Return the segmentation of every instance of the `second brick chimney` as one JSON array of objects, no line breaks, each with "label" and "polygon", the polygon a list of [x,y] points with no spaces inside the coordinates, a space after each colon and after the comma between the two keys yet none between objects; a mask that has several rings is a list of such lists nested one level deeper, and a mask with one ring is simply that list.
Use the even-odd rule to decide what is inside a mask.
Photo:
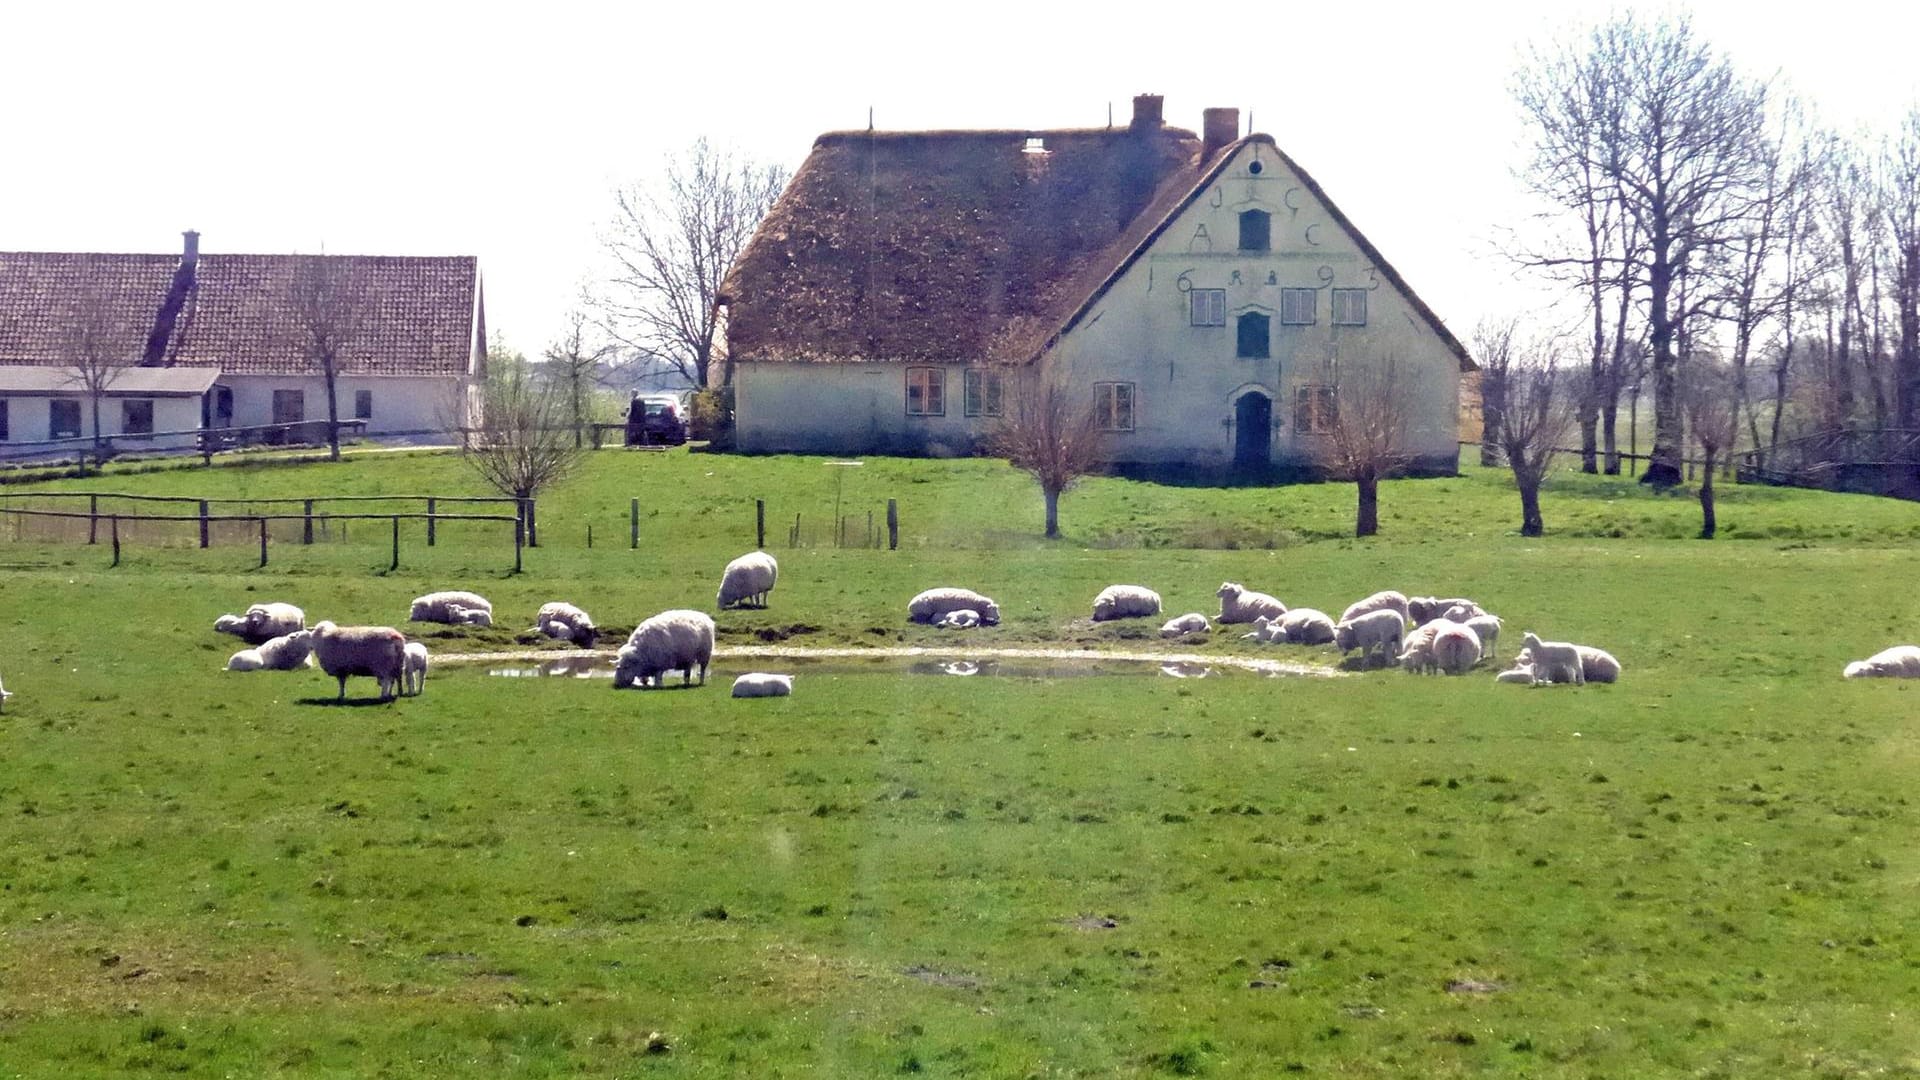
[{"label": "second brick chimney", "polygon": [[1203,144],[1202,161],[1210,159],[1218,150],[1236,141],[1239,136],[1239,109],[1231,107],[1206,108],[1203,112]]}]

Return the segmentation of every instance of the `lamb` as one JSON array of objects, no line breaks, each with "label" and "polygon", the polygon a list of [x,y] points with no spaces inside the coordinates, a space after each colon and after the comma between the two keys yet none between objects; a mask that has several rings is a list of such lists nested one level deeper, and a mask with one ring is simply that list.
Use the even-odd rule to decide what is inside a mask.
[{"label": "lamb", "polygon": [[1344,654],[1357,648],[1362,650],[1363,663],[1378,650],[1383,660],[1397,656],[1405,624],[1404,613],[1392,607],[1365,613],[1349,620],[1342,620],[1336,627],[1335,644]]},{"label": "lamb", "polygon": [[265,662],[258,648],[247,648],[236,652],[230,657],[226,665],[226,670],[242,672],[264,670]]},{"label": "lamb", "polygon": [[1309,608],[1296,608],[1287,612],[1278,622],[1282,636],[1287,643],[1299,645],[1321,645],[1334,643],[1336,628],[1333,620],[1323,612]]},{"label": "lamb", "polygon": [[1222,624],[1243,623],[1253,623],[1259,616],[1265,616],[1270,620],[1278,619],[1287,613],[1288,607],[1275,597],[1264,593],[1248,590],[1238,583],[1227,582],[1222,584],[1215,594],[1220,598],[1221,612],[1217,620]]},{"label": "lamb", "polygon": [[1408,615],[1408,598],[1403,594],[1389,589],[1371,595],[1351,605],[1343,612],[1339,622],[1347,622],[1369,613],[1382,610],[1394,610],[1400,614],[1404,623]]},{"label": "lamb", "polygon": [[1585,684],[1584,669],[1578,646],[1564,642],[1544,642],[1529,631],[1523,638],[1529,662],[1534,670],[1535,684],[1558,683]]},{"label": "lamb", "polygon": [[598,632],[589,614],[577,606],[570,603],[556,601],[545,604],[538,610],[534,622],[534,630],[549,638],[571,642],[583,648],[591,648],[597,639]]},{"label": "lamb", "polygon": [[953,611],[965,609],[976,611],[984,625],[997,625],[1001,619],[998,605],[986,596],[966,589],[949,587],[930,589],[918,594],[910,601],[908,611],[910,622],[931,623]]},{"label": "lamb", "polygon": [[1503,624],[1501,619],[1496,616],[1484,613],[1464,620],[1451,620],[1451,611],[1448,617],[1451,621],[1460,622],[1475,633],[1486,656],[1490,658],[1495,656],[1498,637]]},{"label": "lamb", "polygon": [[425,644],[418,642],[408,642],[404,649],[403,679],[402,692],[408,696],[418,696],[423,692],[425,679],[429,666],[429,652]]},{"label": "lamb", "polygon": [[455,617],[454,608],[463,608],[469,611],[481,611],[487,615],[488,621],[481,625],[491,625],[492,604],[478,594],[462,591],[444,591],[427,594],[412,600],[409,621],[452,623],[464,621]]},{"label": "lamb", "polygon": [[971,609],[961,609],[949,612],[933,624],[939,629],[966,629],[978,627],[981,621],[978,612]]},{"label": "lamb", "polygon": [[695,666],[699,669],[700,684],[704,686],[714,647],[716,628],[712,618],[701,612],[683,609],[660,612],[640,623],[617,654],[614,685],[617,690],[631,687],[636,681],[642,686],[661,686],[666,670],[683,671],[683,686],[692,684]]},{"label": "lamb", "polygon": [[456,625],[473,625],[483,627],[490,627],[492,622],[490,610],[470,607],[458,604],[450,604],[447,608],[447,622]]},{"label": "lamb", "polygon": [[1453,624],[1442,627],[1434,636],[1431,649],[1435,664],[1439,670],[1448,675],[1463,675],[1481,660],[1481,646],[1479,637],[1465,625]]},{"label": "lamb", "polygon": [[378,681],[381,701],[391,701],[396,694],[405,672],[405,636],[393,628],[374,626],[340,627],[330,621],[323,621],[313,626],[311,639],[313,652],[322,670],[339,681],[339,700],[344,700],[346,681],[349,676],[370,676]]},{"label": "lamb", "polygon": [[1095,598],[1092,611],[1092,620],[1096,622],[1133,617],[1151,617],[1160,613],[1162,604],[1159,593],[1142,586],[1122,585],[1111,585],[1102,590]]},{"label": "lamb", "polygon": [[773,556],[761,551],[755,551],[741,556],[727,563],[716,599],[717,609],[723,609],[738,604],[750,604],[763,609],[768,606],[768,594],[776,584],[779,566]]},{"label": "lamb", "polygon": [[1496,682],[1503,683],[1516,683],[1530,685],[1535,683],[1534,669],[1531,664],[1521,663],[1510,669],[1501,672],[1496,675]]},{"label": "lamb", "polygon": [[794,677],[789,674],[749,673],[738,676],[732,685],[731,696],[735,698],[752,698],[790,696]]},{"label": "lamb", "polygon": [[1884,650],[1864,660],[1847,663],[1842,676],[1847,679],[1870,678],[1920,678],[1920,646],[1898,645]]},{"label": "lamb", "polygon": [[1262,614],[1254,620],[1252,632],[1242,635],[1242,640],[1254,641],[1262,644],[1284,643],[1286,639],[1280,619],[1272,619]]},{"label": "lamb", "polygon": [[1207,618],[1203,613],[1194,612],[1185,614],[1170,620],[1163,624],[1159,634],[1164,638],[1178,638],[1188,634],[1209,632],[1211,627]]}]

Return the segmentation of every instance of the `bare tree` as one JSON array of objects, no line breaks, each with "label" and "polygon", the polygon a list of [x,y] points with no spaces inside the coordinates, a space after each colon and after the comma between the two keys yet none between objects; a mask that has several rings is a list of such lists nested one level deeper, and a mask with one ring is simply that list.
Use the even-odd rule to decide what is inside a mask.
[{"label": "bare tree", "polygon": [[103,467],[107,459],[106,444],[101,415],[102,403],[111,387],[135,359],[130,350],[136,335],[127,320],[115,309],[110,297],[89,274],[89,280],[77,291],[65,316],[60,342],[61,356],[74,371],[74,378],[88,401],[91,415],[93,452],[96,468]]},{"label": "bare tree", "polygon": [[1702,452],[1702,472],[1698,495],[1703,515],[1702,539],[1713,539],[1717,529],[1714,484],[1714,476],[1718,455],[1731,447],[1738,430],[1738,394],[1734,375],[1727,367],[1705,360],[1690,364],[1683,387],[1684,409],[1688,425]]},{"label": "bare tree", "polygon": [[601,364],[614,349],[611,345],[593,343],[588,332],[588,315],[577,307],[566,315],[566,328],[559,340],[548,346],[544,354],[547,377],[563,387],[576,448],[584,447],[584,429],[591,412],[591,396],[598,381],[597,374]]},{"label": "bare tree", "polygon": [[569,435],[567,400],[563,389],[553,382],[539,379],[522,356],[497,352],[489,355],[487,377],[480,389],[480,410],[475,426],[461,428],[460,457],[497,491],[519,500],[530,546],[537,546],[537,524],[533,501],[540,492],[570,475],[585,453]]},{"label": "bare tree", "polygon": [[1328,478],[1353,482],[1357,487],[1356,537],[1372,536],[1378,532],[1378,481],[1401,472],[1411,461],[1410,390],[1391,355],[1365,361],[1329,360],[1324,368],[1331,415],[1322,419],[1327,432],[1312,453]]},{"label": "bare tree", "polygon": [[1920,426],[1920,102],[1910,106],[1897,135],[1884,152],[1883,176],[1886,195],[1884,204],[1892,253],[1892,289],[1897,333],[1895,369],[1897,376],[1898,424],[1905,429]]},{"label": "bare tree", "polygon": [[1013,382],[1015,390],[1003,421],[987,436],[986,447],[991,455],[1006,458],[1010,464],[1032,476],[1041,489],[1045,502],[1045,536],[1059,538],[1058,503],[1061,495],[1076,486],[1082,478],[1099,470],[1104,462],[1104,440],[1090,404],[1075,401],[1074,395],[1057,383],[1037,374]]},{"label": "bare tree", "polygon": [[713,362],[723,361],[722,385],[732,383],[732,367],[719,332],[718,292],[726,274],[784,187],[788,176],[782,166],[757,164],[713,147],[702,137],[685,154],[669,158],[659,193],[635,185],[615,192],[616,213],[601,242],[613,264],[613,274],[590,294],[603,328],[612,340],[645,356],[667,360],[698,387],[707,388]]},{"label": "bare tree", "polygon": [[360,335],[367,313],[367,298],[342,258],[319,255],[295,256],[289,287],[288,306],[293,318],[293,342],[308,362],[322,374],[327,408],[329,457],[334,460],[340,459],[337,380],[341,368]]},{"label": "bare tree", "polygon": [[1504,319],[1483,319],[1472,332],[1472,350],[1479,364],[1482,423],[1480,462],[1482,466],[1495,467],[1502,463],[1503,434],[1518,323],[1517,319],[1509,317]]}]

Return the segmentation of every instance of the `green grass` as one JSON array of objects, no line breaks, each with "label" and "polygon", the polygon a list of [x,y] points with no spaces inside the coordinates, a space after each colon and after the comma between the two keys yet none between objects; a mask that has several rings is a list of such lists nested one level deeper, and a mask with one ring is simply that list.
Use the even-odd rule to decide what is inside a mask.
[{"label": "green grass", "polygon": [[[902,552],[773,547],[784,568],[770,611],[721,613],[726,640],[893,644],[952,640],[903,621],[904,599],[930,584],[970,583],[1001,600],[1007,623],[972,640],[995,643],[1139,641],[1141,627],[1086,625],[1090,596],[1114,580],[1153,584],[1176,612],[1209,609],[1224,578],[1327,609],[1382,586],[1473,595],[1523,628],[1609,647],[1628,669],[1619,686],[1543,691],[1383,672],[1342,679],[941,679],[863,674],[802,676],[793,699],[735,703],[713,689],[614,694],[605,681],[509,679],[440,669],[420,700],[339,709],[320,674],[226,675],[212,616],[262,598],[294,599],[314,618],[395,622],[418,591],[471,584],[494,598],[502,627],[430,636],[437,649],[508,645],[539,601],[570,597],[615,627],[670,605],[709,606],[720,564],[751,545],[752,497],[767,497],[771,522],[831,513],[835,474],[811,459],[607,453],[541,505],[545,544],[508,575],[497,536],[454,526],[431,552],[409,532],[400,571],[386,575],[386,533],[319,545],[276,544],[264,571],[248,547],[131,546],[115,571],[100,547],[0,542],[0,672],[15,697],[0,732],[0,1076],[1275,1076],[1894,1076],[1920,1071],[1908,1005],[1920,990],[1920,856],[1914,855],[1920,704],[1914,686],[1839,681],[1840,665],[1915,634],[1918,506],[1863,497],[1729,487],[1724,527],[1765,539],[1694,542],[1695,504],[1594,478],[1558,476],[1545,501],[1549,538],[1515,537],[1518,501],[1498,473],[1386,486],[1380,539],[1342,538],[1352,490],[1338,486],[1213,490],[1096,480],[1064,501],[1065,543],[1032,539],[1040,501],[1020,477],[993,463],[870,461],[844,478],[843,508],[901,500]],[[161,472],[75,485],[225,497],[478,489],[445,457],[408,456],[342,465]],[[644,499],[643,551],[625,549],[626,499]],[[1252,651],[1226,634],[1200,651]]]}]

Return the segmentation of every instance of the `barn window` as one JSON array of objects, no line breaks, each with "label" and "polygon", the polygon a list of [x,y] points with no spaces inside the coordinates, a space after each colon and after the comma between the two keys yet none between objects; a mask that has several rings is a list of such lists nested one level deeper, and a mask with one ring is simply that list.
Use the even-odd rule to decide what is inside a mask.
[{"label": "barn window", "polygon": [[1243,251],[1255,251],[1262,252],[1270,250],[1270,216],[1267,212],[1255,209],[1250,209],[1239,214],[1239,249]]},{"label": "barn window", "polygon": [[911,416],[944,416],[944,371],[939,368],[907,368],[906,373],[906,413]]},{"label": "barn window", "polygon": [[371,420],[373,413],[373,399],[372,390],[355,390],[354,407],[354,418],[362,420]]},{"label": "barn window", "polygon": [[1331,320],[1334,325],[1364,326],[1367,321],[1367,298],[1368,290],[1357,288],[1337,288],[1332,290],[1331,307]]},{"label": "barn window", "polygon": [[299,389],[276,389],[271,393],[272,423],[277,424],[299,423],[304,421],[304,392]]},{"label": "barn window", "polygon": [[1266,358],[1270,356],[1270,320],[1266,314],[1250,312],[1237,317],[1237,358]]},{"label": "barn window", "polygon": [[52,399],[49,403],[49,439],[75,438],[81,435],[80,402],[72,399]]},{"label": "barn window", "polygon": [[1190,292],[1190,324],[1194,326],[1225,326],[1225,289],[1195,289]]},{"label": "barn window", "polygon": [[1307,385],[1296,388],[1295,430],[1302,434],[1327,434],[1333,430],[1336,413],[1336,400],[1334,387],[1322,385]]},{"label": "barn window", "polygon": [[1281,295],[1281,321],[1283,325],[1311,325],[1317,323],[1317,290],[1309,288],[1284,288]]},{"label": "barn window", "polygon": [[122,403],[122,431],[126,434],[152,434],[154,430],[154,403],[152,399],[124,399]]},{"label": "barn window", "polygon": [[1128,382],[1093,383],[1095,395],[1095,414],[1096,426],[1103,431],[1118,432],[1135,430],[1135,384]]},{"label": "barn window", "polygon": [[0,441],[7,441],[10,437],[8,422],[8,401],[0,398]]},{"label": "barn window", "polygon": [[1003,377],[1001,372],[977,370],[967,370],[964,375],[964,411],[966,416],[1000,416],[1003,412]]}]

